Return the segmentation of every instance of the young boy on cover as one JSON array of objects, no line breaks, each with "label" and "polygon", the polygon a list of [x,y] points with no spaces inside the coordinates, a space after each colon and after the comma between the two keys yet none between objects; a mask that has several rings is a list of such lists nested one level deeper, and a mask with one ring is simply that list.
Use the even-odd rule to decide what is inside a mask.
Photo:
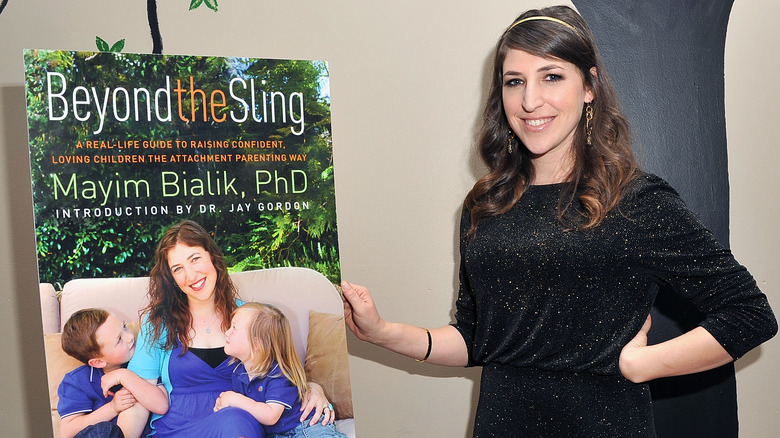
[{"label": "young boy on cover", "polygon": [[117,422],[118,414],[138,403],[151,412],[163,414],[168,410],[168,396],[164,387],[153,385],[123,367],[130,359],[135,351],[135,336],[125,323],[104,309],[84,309],[73,314],[65,324],[62,334],[62,347],[64,352],[86,364],[66,374],[58,388],[59,400],[57,410],[61,417],[60,434],[62,438],[123,438],[125,431],[121,420]]}]

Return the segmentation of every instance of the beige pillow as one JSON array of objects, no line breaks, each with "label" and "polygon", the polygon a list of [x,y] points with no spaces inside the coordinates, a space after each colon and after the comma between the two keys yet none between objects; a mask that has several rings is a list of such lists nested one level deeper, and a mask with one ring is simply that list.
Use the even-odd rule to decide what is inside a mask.
[{"label": "beige pillow", "polygon": [[344,317],[338,315],[318,312],[311,310],[309,314],[309,330],[305,366],[307,380],[315,382],[321,385],[328,399],[333,405],[337,419],[353,418],[353,412],[351,388]]},{"label": "beige pillow", "polygon": [[56,411],[58,402],[58,394],[57,390],[61,381],[67,373],[84,364],[79,361],[66,354],[62,349],[61,344],[61,333],[44,333],[45,352],[51,413],[52,430],[55,438],[59,437],[60,418],[58,412]]},{"label": "beige pillow", "polygon": [[44,335],[46,360],[49,390],[51,409],[56,411],[58,400],[57,390],[61,381],[67,373],[84,364],[83,363],[68,355],[62,350],[61,341],[61,333],[46,333]]}]

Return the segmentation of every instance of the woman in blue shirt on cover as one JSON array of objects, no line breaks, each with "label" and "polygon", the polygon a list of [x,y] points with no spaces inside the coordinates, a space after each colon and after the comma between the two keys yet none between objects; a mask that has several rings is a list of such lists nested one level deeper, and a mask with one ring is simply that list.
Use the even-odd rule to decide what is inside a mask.
[{"label": "woman in blue shirt on cover", "polygon": [[[166,415],[153,415],[151,421],[152,435],[163,438],[168,437],[196,436],[206,438],[265,437],[264,432],[255,419],[244,410],[233,408],[212,412],[218,395],[231,388],[232,367],[224,349],[231,314],[241,303],[229,275],[223,255],[207,231],[194,221],[183,221],[169,228],[160,240],[155,255],[155,263],[150,273],[149,304],[143,311],[142,324],[138,337],[136,353],[127,368],[154,384],[159,380],[167,388],[171,405]],[[307,418],[313,409],[317,419],[329,404],[320,386],[310,382],[310,396],[305,400],[302,418]],[[139,436],[149,414],[140,408],[134,407],[120,414],[137,416],[138,431]],[[332,409],[324,414],[323,424],[333,422]]]}]

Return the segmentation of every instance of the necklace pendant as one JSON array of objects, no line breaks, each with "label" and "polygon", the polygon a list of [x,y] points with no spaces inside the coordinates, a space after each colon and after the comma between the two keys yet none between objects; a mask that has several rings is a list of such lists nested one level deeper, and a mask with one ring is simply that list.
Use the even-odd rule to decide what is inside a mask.
[{"label": "necklace pendant", "polygon": [[209,334],[211,333],[211,329],[209,326],[208,328],[206,328],[205,332],[207,333],[205,334]]}]

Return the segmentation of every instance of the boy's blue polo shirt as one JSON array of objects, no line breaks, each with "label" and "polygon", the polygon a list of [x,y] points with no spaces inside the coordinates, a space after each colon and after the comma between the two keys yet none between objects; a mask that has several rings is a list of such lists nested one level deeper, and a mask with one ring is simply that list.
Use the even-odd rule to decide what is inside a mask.
[{"label": "boy's blue polo shirt", "polygon": [[[113,399],[113,395],[104,398],[101,386],[101,379],[104,374],[103,370],[98,368],[94,368],[88,365],[82,365],[65,375],[58,388],[59,402],[58,400],[57,410],[61,418],[77,414],[88,414],[108,403]],[[116,423],[116,417],[111,421]]]}]

